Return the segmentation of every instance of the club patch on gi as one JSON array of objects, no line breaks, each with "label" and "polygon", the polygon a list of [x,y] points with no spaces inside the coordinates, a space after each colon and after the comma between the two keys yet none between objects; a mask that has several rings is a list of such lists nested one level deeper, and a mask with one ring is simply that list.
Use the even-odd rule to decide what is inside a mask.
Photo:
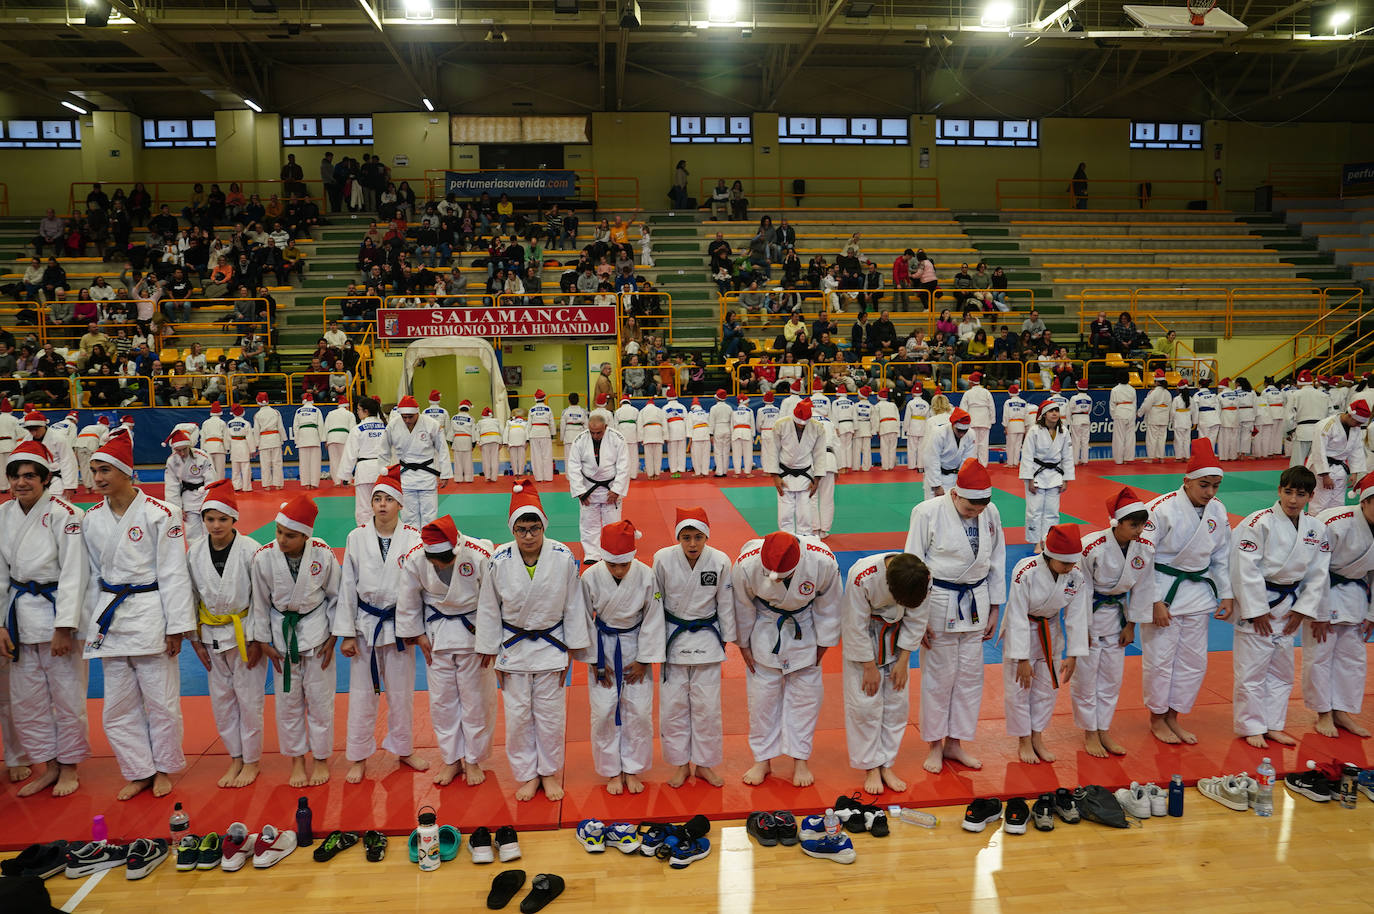
[{"label": "club patch on gi", "polygon": [[321,563],[317,561],[313,561],[310,567],[310,573],[313,577],[319,575],[322,571],[323,567]]},{"label": "club patch on gi", "polygon": [[463,562],[459,567],[459,574],[464,577],[469,577],[473,575],[474,571],[474,566],[468,562]]},{"label": "club patch on gi", "polygon": [[1242,539],[1239,543],[1239,549],[1244,552],[1252,553],[1257,551],[1258,545],[1254,541]]},{"label": "club patch on gi", "polygon": [[1138,570],[1143,568],[1146,564],[1144,558],[1137,556],[1131,560],[1131,567]]},{"label": "club patch on gi", "polygon": [[809,581],[807,581],[798,586],[798,593],[803,596],[808,596],[815,592],[815,584]]},{"label": "club patch on gi", "polygon": [[143,532],[140,527],[135,526],[130,528],[127,535],[129,540],[132,542],[139,542],[143,537]]},{"label": "club patch on gi", "polygon": [[73,522],[65,525],[64,530],[64,534],[79,534],[81,531],[81,525],[77,522]]},{"label": "club patch on gi", "polygon": [[168,536],[174,538],[183,537],[184,531],[183,526],[177,525],[170,528],[168,532]]},{"label": "club patch on gi", "polygon": [[1215,520],[1209,518],[1207,522],[1209,531],[1209,533],[1213,533],[1217,530],[1217,525]]},{"label": "club patch on gi", "polygon": [[718,577],[716,572],[712,571],[704,571],[700,573],[700,586],[716,586],[718,583]]}]

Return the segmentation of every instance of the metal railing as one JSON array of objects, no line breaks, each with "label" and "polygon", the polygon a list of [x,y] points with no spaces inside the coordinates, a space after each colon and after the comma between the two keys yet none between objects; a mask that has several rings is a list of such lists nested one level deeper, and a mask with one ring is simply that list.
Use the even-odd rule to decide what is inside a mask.
[{"label": "metal railing", "polygon": [[1338,197],[1341,189],[1341,162],[1270,162],[1267,167],[1265,183],[1273,187],[1275,197]]},{"label": "metal railing", "polygon": [[[1098,179],[1090,178],[1087,182],[1086,210],[1154,209],[1158,210],[1185,209],[1187,203],[1200,200],[1215,206],[1220,204],[1220,189],[1214,182],[1205,180]],[[1077,199],[1071,189],[1072,179],[1036,178],[998,178],[995,183],[997,209],[1040,209],[1073,210]]]},{"label": "metal railing", "polygon": [[[1323,298],[1327,305],[1318,316],[1295,333],[1291,341],[1294,348],[1293,358],[1268,374],[1278,377],[1290,374],[1302,364],[1315,359],[1329,361],[1337,357],[1336,346],[1340,339],[1348,333],[1359,333],[1363,323],[1374,319],[1374,310],[1365,312],[1363,308],[1363,289],[1332,287],[1323,291]],[[1285,340],[1267,351],[1237,372],[1237,377],[1245,374],[1290,344]]]},{"label": "metal railing", "polygon": [[[740,181],[750,209],[889,209],[906,206],[916,209],[942,209],[938,178],[931,177],[892,176],[739,177],[710,176],[699,179],[698,208],[711,208],[712,192],[718,180],[724,180],[728,189],[736,179]],[[804,208],[802,200],[814,201]],[[795,184],[798,180],[805,183],[799,189]]]},{"label": "metal railing", "polygon": [[1302,321],[1317,314],[1318,323],[1343,306],[1332,307],[1333,298],[1345,297],[1347,303],[1358,309],[1364,292],[1357,288],[1320,288],[1314,285],[1300,288],[1271,288],[1262,283],[1254,287],[1227,287],[1211,286],[1192,289],[1161,290],[1155,289],[1109,289],[1087,288],[1079,292],[1078,333],[1083,334],[1097,311],[1128,311],[1139,320],[1144,316],[1161,327],[1178,330],[1201,327],[1202,332],[1219,332],[1229,340],[1239,328],[1243,333],[1271,327],[1276,320]]}]

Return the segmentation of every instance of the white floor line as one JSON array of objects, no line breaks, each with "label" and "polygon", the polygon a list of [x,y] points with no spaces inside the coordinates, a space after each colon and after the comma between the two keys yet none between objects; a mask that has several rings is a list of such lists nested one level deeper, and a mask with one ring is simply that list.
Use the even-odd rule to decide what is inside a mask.
[{"label": "white floor line", "polygon": [[107,869],[91,875],[70,899],[62,906],[60,910],[69,914],[74,911],[85,898],[107,874],[112,871]]}]

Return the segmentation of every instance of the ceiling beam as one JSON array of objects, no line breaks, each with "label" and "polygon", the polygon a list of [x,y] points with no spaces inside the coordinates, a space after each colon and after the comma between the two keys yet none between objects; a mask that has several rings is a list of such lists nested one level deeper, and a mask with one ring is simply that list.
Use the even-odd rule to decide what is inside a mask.
[{"label": "ceiling beam", "polygon": [[[111,8],[137,25],[147,37],[167,51],[171,55],[185,63],[194,70],[211,79],[218,87],[239,94],[242,98],[244,94],[230,75],[204,62],[204,55],[200,54],[190,47],[167,35],[129,0],[110,0]],[[143,50],[130,45],[135,52]]]},{"label": "ceiling beam", "polygon": [[375,28],[375,34],[390,55],[403,76],[412,86],[417,96],[410,106],[419,107],[421,98],[430,98],[431,94],[416,77],[412,69],[386,32],[381,23],[366,6],[366,0],[364,0],[362,11],[368,20]]},{"label": "ceiling beam", "polygon": [[778,97],[787,84],[798,72],[824,37],[835,19],[850,0],[835,0],[832,4],[816,29],[815,33],[805,44],[796,58],[773,86],[771,94],[765,109],[770,111],[776,103]]},{"label": "ceiling beam", "polygon": [[1238,114],[1282,96],[1289,95],[1311,89],[1338,78],[1344,80],[1353,72],[1374,65],[1374,57],[1362,56],[1349,65],[1342,67],[1333,67],[1319,74],[1289,86],[1278,86],[1263,96],[1239,106],[1234,112]]}]

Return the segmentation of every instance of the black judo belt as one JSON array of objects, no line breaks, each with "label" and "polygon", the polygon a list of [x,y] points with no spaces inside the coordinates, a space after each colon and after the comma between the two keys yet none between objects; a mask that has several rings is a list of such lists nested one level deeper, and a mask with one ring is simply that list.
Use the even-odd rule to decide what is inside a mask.
[{"label": "black judo belt", "polygon": [[440,476],[439,470],[432,466],[433,458],[420,463],[411,463],[400,460],[400,465],[403,471],[422,471],[432,473],[436,478]]},{"label": "black judo belt", "polygon": [[1063,472],[1060,462],[1050,463],[1037,458],[1033,458],[1038,468],[1037,473],[1041,471],[1047,470],[1062,474]]},{"label": "black judo belt", "polygon": [[615,479],[605,480],[595,480],[583,475],[584,482],[588,484],[589,488],[584,492],[584,496],[591,495],[597,488],[605,488],[609,494],[611,491],[611,486]]},{"label": "black judo belt", "polygon": [[811,471],[812,467],[790,467],[785,465],[779,464],[781,477],[795,476],[804,478],[810,481],[815,481]]},{"label": "black judo belt", "polygon": [[204,487],[205,481],[193,482],[180,481],[180,490],[182,494],[200,489]]},{"label": "black judo belt", "polygon": [[940,470],[943,475],[950,476],[957,476],[960,467],[953,467],[953,468],[941,466]]},{"label": "black judo belt", "polygon": [[1307,425],[1314,424],[1321,421],[1320,419],[1305,419],[1297,421],[1296,425],[1301,426]]},{"label": "black judo belt", "polygon": [[158,582],[143,584],[110,584],[102,578],[98,582],[100,588],[103,592],[113,594],[113,598],[97,618],[98,630],[98,635],[93,644],[93,648],[99,649],[112,623],[114,615],[119,606],[132,595],[153,592],[159,590]]},{"label": "black judo belt", "polygon": [[1353,584],[1359,586],[1364,591],[1367,603],[1371,598],[1371,589],[1367,580],[1363,578],[1352,578],[1344,576],[1334,572],[1329,572],[1329,579],[1330,587],[1334,587]]},{"label": "black judo belt", "polygon": [[1298,590],[1301,585],[1301,581],[1289,583],[1278,583],[1265,580],[1265,587],[1267,591],[1278,595],[1273,599],[1268,601],[1268,607],[1272,610],[1287,599],[1292,598],[1296,604]]},{"label": "black judo belt", "polygon": [[568,653],[568,647],[564,642],[553,636],[553,632],[562,627],[562,621],[546,629],[530,630],[522,629],[503,621],[503,628],[507,631],[513,633],[511,637],[506,639],[502,645],[503,649],[507,649],[525,640],[537,641],[542,639],[563,653]]}]

